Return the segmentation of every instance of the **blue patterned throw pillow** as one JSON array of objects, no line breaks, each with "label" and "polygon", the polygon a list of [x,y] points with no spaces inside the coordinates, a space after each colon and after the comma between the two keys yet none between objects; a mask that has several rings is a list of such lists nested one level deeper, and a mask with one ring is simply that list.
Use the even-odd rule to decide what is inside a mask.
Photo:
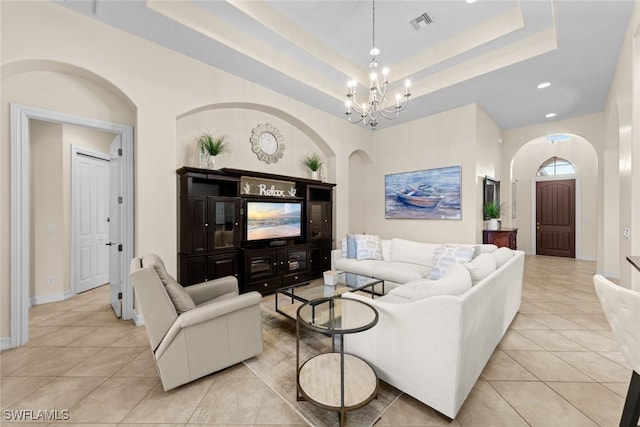
[{"label": "blue patterned throw pillow", "polygon": [[374,260],[382,260],[382,253],[380,237],[376,235],[360,234],[355,235],[356,245],[356,258],[359,260],[371,259]]},{"label": "blue patterned throw pillow", "polygon": [[464,246],[441,246],[435,250],[434,259],[434,265],[429,278],[433,280],[438,280],[444,275],[448,268],[455,264],[470,262],[473,258],[475,250],[474,247]]}]

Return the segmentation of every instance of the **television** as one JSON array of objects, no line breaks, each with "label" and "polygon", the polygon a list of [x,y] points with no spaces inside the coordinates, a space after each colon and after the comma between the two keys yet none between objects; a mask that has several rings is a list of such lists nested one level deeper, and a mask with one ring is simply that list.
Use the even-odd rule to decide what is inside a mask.
[{"label": "television", "polygon": [[247,201],[245,213],[246,215],[246,241],[250,241],[286,239],[293,239],[302,237],[302,203],[291,201]]}]

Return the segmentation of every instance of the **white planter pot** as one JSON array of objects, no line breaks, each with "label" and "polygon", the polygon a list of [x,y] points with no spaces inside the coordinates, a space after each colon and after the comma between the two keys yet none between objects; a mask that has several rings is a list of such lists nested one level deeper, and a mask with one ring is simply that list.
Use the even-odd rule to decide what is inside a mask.
[{"label": "white planter pot", "polygon": [[497,218],[493,218],[488,220],[488,230],[490,230],[494,231],[499,230],[499,223]]},{"label": "white planter pot", "polygon": [[311,171],[311,179],[318,180],[319,178],[319,172],[317,171]]}]

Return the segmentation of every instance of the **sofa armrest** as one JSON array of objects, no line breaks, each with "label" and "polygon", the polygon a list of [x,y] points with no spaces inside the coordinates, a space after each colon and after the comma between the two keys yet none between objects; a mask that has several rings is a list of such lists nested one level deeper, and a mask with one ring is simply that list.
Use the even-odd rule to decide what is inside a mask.
[{"label": "sofa armrest", "polygon": [[190,295],[196,305],[198,305],[211,300],[228,293],[239,293],[238,288],[238,282],[236,276],[228,276],[211,280],[198,284],[184,287],[185,291]]},{"label": "sofa armrest", "polygon": [[335,266],[337,261],[341,258],[342,258],[342,250],[340,249],[333,249],[331,252],[331,268],[332,270],[336,270],[336,268]]},{"label": "sofa armrest", "polygon": [[155,353],[156,359],[160,357],[169,347],[174,339],[181,330],[189,327],[213,320],[237,311],[255,306],[257,310],[260,310],[259,306],[263,296],[259,292],[253,291],[233,298],[227,298],[205,305],[197,307],[181,314],[176,320],[166,334]]}]

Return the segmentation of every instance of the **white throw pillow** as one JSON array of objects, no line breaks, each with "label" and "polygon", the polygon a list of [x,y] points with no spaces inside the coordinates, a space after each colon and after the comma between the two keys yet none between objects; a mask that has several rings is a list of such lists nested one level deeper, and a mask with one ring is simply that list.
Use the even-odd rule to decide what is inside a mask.
[{"label": "white throw pillow", "polygon": [[417,300],[438,295],[451,295],[458,296],[471,289],[472,285],[471,277],[468,269],[461,264],[455,264],[449,268],[442,278],[438,280],[422,279],[413,281],[395,288],[388,292],[391,295],[399,296],[413,300]]},{"label": "white throw pillow", "polygon": [[464,264],[469,271],[473,285],[477,284],[480,281],[496,270],[496,259],[491,255],[493,254],[485,253],[478,255],[475,259],[468,263]]},{"label": "white throw pillow", "polygon": [[496,262],[496,268],[500,268],[503,265],[513,256],[513,252],[510,248],[506,247],[502,247],[490,254],[495,258]]},{"label": "white throw pillow", "polygon": [[347,258],[347,240],[346,238],[342,238],[340,242],[341,244],[341,254],[342,258]]},{"label": "white throw pillow", "polygon": [[442,245],[438,244],[421,243],[397,238],[393,238],[392,241],[390,261],[403,262],[417,264],[429,267],[433,267],[434,255],[436,249]]},{"label": "white throw pillow", "polygon": [[448,245],[446,246],[442,246],[436,249],[434,257],[434,264],[430,274],[430,279],[435,280],[440,279],[444,274],[452,265],[471,261],[474,257],[475,251],[474,247],[470,246],[452,246]]},{"label": "white throw pillow", "polygon": [[356,247],[356,258],[359,260],[371,259],[374,260],[382,260],[382,255],[381,242],[379,236],[376,235],[360,234],[355,235]]}]

